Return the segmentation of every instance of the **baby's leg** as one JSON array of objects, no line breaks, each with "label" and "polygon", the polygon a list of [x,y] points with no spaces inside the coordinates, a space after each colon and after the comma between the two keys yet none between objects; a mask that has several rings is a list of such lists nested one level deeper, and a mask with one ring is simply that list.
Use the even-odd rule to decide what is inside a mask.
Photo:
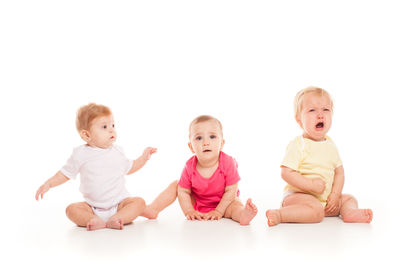
[{"label": "baby's leg", "polygon": [[69,205],[66,209],[66,213],[68,218],[79,226],[82,227],[87,227],[87,230],[94,230],[101,229],[106,227],[106,223],[97,216],[94,213],[90,205],[85,202],[77,202],[79,203],[74,203]]},{"label": "baby's leg", "polygon": [[140,215],[142,216],[151,219],[156,219],[159,213],[174,202],[177,196],[177,181],[173,181],[163,192],[161,192],[153,202],[145,208],[144,212]]},{"label": "baby's leg", "polygon": [[308,223],[317,223],[322,221],[325,215],[323,206],[321,205],[320,201],[313,196],[308,194],[299,193],[295,193],[285,198],[282,204],[282,208],[277,210],[269,210],[265,213],[268,219],[268,225],[273,226],[283,222]]},{"label": "baby's leg", "polygon": [[119,229],[119,230],[123,229],[123,225],[131,223],[135,218],[142,214],[145,208],[145,202],[142,198],[136,197],[131,197],[123,200],[118,206],[118,210],[116,214],[109,218],[109,219],[106,223],[106,228]]},{"label": "baby's leg", "polygon": [[239,201],[241,200],[236,199],[229,205],[225,212],[224,217],[226,218],[230,218],[240,223],[240,225],[248,225],[251,221],[256,215],[258,211],[256,207],[252,202],[251,199],[248,199],[245,206]]},{"label": "baby's leg", "polygon": [[349,195],[342,195],[342,204],[340,208],[340,214],[344,222],[365,223],[370,223],[373,217],[373,215],[372,210],[368,209],[360,209],[359,210],[357,201],[353,196]]}]

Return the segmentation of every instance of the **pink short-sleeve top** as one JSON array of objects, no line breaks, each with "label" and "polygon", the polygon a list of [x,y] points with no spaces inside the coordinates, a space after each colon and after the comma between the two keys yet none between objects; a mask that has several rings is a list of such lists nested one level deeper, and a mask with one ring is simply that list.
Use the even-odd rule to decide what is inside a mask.
[{"label": "pink short-sleeve top", "polygon": [[[238,173],[236,160],[223,152],[220,152],[218,168],[210,178],[203,178],[196,168],[197,162],[197,157],[193,156],[187,161],[178,184],[184,188],[190,189],[195,200],[194,209],[204,213],[214,210],[218,205],[221,200],[223,195],[225,192],[225,187],[235,184],[241,179]],[[237,194],[239,196],[239,190]]]}]

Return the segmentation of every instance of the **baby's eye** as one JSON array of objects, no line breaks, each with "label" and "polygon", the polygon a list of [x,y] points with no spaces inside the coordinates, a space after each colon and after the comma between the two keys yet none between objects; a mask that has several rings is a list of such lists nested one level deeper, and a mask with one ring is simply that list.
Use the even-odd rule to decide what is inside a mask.
[{"label": "baby's eye", "polygon": [[211,135],[210,137],[211,139],[215,139],[216,137],[216,135]]},{"label": "baby's eye", "polygon": [[107,129],[107,125],[103,125],[102,127],[103,129]]},{"label": "baby's eye", "polygon": [[115,124],[112,124],[112,127],[115,128]]},{"label": "baby's eye", "polygon": [[314,112],[316,110],[314,109],[310,109],[309,112]]},{"label": "baby's eye", "polygon": [[323,110],[329,112],[331,110],[329,109],[328,110],[327,108]]},{"label": "baby's eye", "polygon": [[202,140],[202,137],[200,136],[198,136],[194,139],[199,141]]}]

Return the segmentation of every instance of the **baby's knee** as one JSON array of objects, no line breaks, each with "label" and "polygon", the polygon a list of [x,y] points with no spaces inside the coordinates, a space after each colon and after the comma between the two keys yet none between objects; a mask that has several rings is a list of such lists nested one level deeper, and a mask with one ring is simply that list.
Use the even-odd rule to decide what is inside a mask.
[{"label": "baby's knee", "polygon": [[143,209],[146,205],[145,200],[143,198],[139,197],[130,197],[125,199],[120,203],[119,204],[118,209],[120,209],[128,205],[135,205],[137,207],[143,207]]},{"label": "baby's knee", "polygon": [[231,206],[235,208],[238,207],[244,207],[243,203],[237,198],[235,199],[231,202]]},{"label": "baby's knee", "polygon": [[144,199],[140,197],[133,197],[130,202],[133,203],[134,203],[139,206],[141,207],[145,207],[146,205],[146,203]]},{"label": "baby's knee", "polygon": [[313,202],[313,204],[309,204],[309,206],[313,211],[311,218],[311,222],[317,223],[322,222],[325,216],[325,211],[323,206],[319,203],[314,204]]},{"label": "baby's knee", "polygon": [[78,209],[82,207],[81,203],[71,203],[73,204],[68,205],[66,209],[66,213],[67,217],[71,217],[72,214],[76,213]]},{"label": "baby's knee", "polygon": [[353,196],[349,194],[343,194],[342,197],[341,201],[342,203],[346,202],[350,200],[357,201],[354,196]]},{"label": "baby's knee", "polygon": [[73,210],[74,209],[73,204],[71,204],[67,206],[65,211],[67,216],[67,217],[71,217],[70,216]]}]

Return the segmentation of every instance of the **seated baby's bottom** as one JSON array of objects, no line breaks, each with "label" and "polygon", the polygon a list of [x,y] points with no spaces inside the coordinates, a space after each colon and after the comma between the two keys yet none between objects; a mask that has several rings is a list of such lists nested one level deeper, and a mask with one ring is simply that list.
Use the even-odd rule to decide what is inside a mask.
[{"label": "seated baby's bottom", "polygon": [[289,196],[294,194],[295,192],[291,190],[285,190],[283,194],[281,206],[282,208],[284,204],[284,200]]},{"label": "seated baby's bottom", "polygon": [[118,204],[115,205],[109,208],[105,209],[103,208],[91,207],[95,215],[96,215],[100,218],[105,222],[107,222],[109,219],[111,217],[117,213],[118,209]]}]

